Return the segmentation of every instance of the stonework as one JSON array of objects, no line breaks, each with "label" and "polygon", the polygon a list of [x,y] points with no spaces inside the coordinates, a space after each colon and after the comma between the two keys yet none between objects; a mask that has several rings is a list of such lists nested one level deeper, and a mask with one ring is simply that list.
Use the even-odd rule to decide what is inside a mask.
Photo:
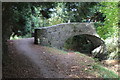
[{"label": "stonework", "polygon": [[35,29],[35,34],[34,38],[35,36],[35,41],[33,41],[37,44],[41,44],[39,45],[54,47],[60,49],[62,49],[66,40],[71,37],[78,35],[85,35],[87,36],[89,40],[91,40],[94,46],[94,48],[96,48],[100,46],[102,44],[104,44],[104,41],[99,38],[98,34],[97,34],[95,29],[94,27],[94,23],[64,23],[56,25],[55,25],[48,27],[42,27]]}]

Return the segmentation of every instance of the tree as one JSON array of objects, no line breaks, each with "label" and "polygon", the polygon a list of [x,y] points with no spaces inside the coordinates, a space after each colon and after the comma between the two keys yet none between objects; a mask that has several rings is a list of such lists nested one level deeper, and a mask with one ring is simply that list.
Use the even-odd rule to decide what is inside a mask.
[{"label": "tree", "polygon": [[119,10],[118,6],[118,2],[101,2],[101,6],[99,11],[102,13],[106,16],[105,21],[103,26],[99,26],[97,29],[99,35],[104,39],[105,39],[112,36],[118,36],[118,8]]},{"label": "tree", "polygon": [[[8,53],[6,52],[7,50],[6,51],[7,47],[6,43],[8,39],[9,41],[11,34],[14,38],[15,35],[22,36],[27,35],[25,34],[30,34],[31,30],[31,26],[34,26],[32,27],[36,26],[36,25],[33,25],[33,23],[35,24],[36,20],[34,20],[35,19],[37,18],[38,20],[38,17],[35,17],[38,15],[35,15],[40,13],[36,13],[36,10],[34,14],[34,8],[37,7],[47,6],[49,5],[45,5],[50,3],[32,3],[26,2],[28,3],[24,2],[3,2],[2,5],[2,36],[3,34],[2,38],[3,42],[2,40],[3,44],[3,53]],[[54,7],[53,6],[52,2],[49,6]],[[38,26],[39,23],[37,21],[37,26]],[[33,20],[33,16],[34,18]]]},{"label": "tree", "polygon": [[[6,31],[6,29],[8,29],[7,32],[8,30],[9,34],[8,33],[4,33],[4,35],[8,35],[8,38],[7,39],[11,38],[10,37],[11,34],[14,38],[15,35],[22,36],[23,36],[29,33],[30,34],[34,28],[34,27],[38,27],[40,23],[39,19],[41,18],[39,16],[41,15],[40,10],[41,8],[41,10],[49,6],[49,8],[52,8],[54,6],[53,3],[49,4],[50,3],[33,3],[19,2],[15,2],[11,3],[13,2],[9,3],[5,2],[2,7],[3,9],[2,8],[3,12],[2,10],[3,14],[3,30]],[[9,24],[6,24],[7,23]],[[7,28],[6,27],[7,25]]]},{"label": "tree", "polygon": [[119,11],[118,12],[119,8],[119,3],[117,2],[101,2],[100,5],[101,3],[101,8],[100,6],[99,11],[105,15],[106,17],[104,22],[103,23],[104,25],[97,27],[97,31],[98,33],[105,41],[107,48],[108,59],[118,59],[120,58],[119,55],[119,46],[120,44],[117,42],[119,42],[118,38],[119,36],[118,32],[119,34],[119,15],[118,17]]}]

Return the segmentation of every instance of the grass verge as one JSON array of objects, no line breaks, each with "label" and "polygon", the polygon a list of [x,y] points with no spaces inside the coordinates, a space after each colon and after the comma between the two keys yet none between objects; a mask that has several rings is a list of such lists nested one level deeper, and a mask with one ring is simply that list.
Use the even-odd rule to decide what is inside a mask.
[{"label": "grass verge", "polygon": [[100,77],[105,78],[119,78],[118,80],[120,80],[120,78],[118,75],[112,71],[107,69],[107,68],[104,67],[98,64],[94,64],[93,67],[94,70],[98,72],[96,73],[98,73]]}]

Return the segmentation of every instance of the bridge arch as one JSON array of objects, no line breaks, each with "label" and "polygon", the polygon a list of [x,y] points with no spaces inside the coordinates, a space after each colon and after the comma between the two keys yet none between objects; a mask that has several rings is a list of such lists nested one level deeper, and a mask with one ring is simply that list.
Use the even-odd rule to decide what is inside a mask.
[{"label": "bridge arch", "polygon": [[104,50],[105,52],[105,45],[104,41],[100,38],[96,32],[96,31],[94,27],[94,23],[64,23],[62,24],[55,25],[48,27],[43,27],[37,28],[35,29],[34,38],[34,43],[37,44],[41,45],[46,46],[54,47],[59,49],[63,49],[65,43],[67,39],[70,39],[68,38],[73,37],[77,35],[82,35],[86,36],[89,40],[90,41],[92,42],[93,46],[92,50],[94,50],[91,52],[96,53],[96,50],[98,55],[95,56],[102,58],[104,57],[100,55],[104,54],[103,55],[105,54]]},{"label": "bridge arch", "polygon": [[94,27],[94,24],[92,23],[62,23],[64,24],[60,24],[48,27],[43,27],[35,29],[35,43],[38,43],[45,46],[49,46],[58,48],[62,48],[64,43],[68,38],[76,35],[80,35],[84,34],[88,35],[92,35],[96,37],[98,37],[98,36]]},{"label": "bridge arch", "polygon": [[56,47],[54,48],[62,49],[64,46],[64,44],[68,38],[78,35],[85,35],[92,43],[94,47],[92,48],[94,49],[102,45],[103,43],[104,45],[104,41],[100,38],[96,32],[95,28],[94,27],[94,23],[64,23],[62,24],[55,25],[48,27],[42,27],[35,29],[34,43],[39,44],[45,46]]}]

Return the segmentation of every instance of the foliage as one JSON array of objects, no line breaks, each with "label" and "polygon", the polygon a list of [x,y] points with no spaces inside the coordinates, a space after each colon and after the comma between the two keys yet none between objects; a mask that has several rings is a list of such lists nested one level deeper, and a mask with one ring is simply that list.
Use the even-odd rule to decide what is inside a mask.
[{"label": "foliage", "polygon": [[[92,2],[88,3],[80,2],[76,2],[72,3],[68,2],[59,2],[54,6],[55,7],[51,9],[52,11],[51,18],[47,19],[49,20],[45,22],[48,23],[46,26],[56,25],[57,24],[71,22],[81,22],[87,18],[86,16],[88,16],[94,14],[92,11],[90,11],[93,6],[97,4],[97,3]],[[83,8],[84,6],[84,10]]]},{"label": "foliage", "polygon": [[118,8],[119,10],[118,6],[118,2],[101,2],[100,5],[101,3],[101,7],[99,9],[100,12],[104,14],[105,17],[106,15],[105,21],[103,26],[99,26],[97,29],[98,34],[104,39],[107,39],[105,38],[116,36],[117,38],[118,34]]},{"label": "foliage", "polygon": [[[4,25],[3,23],[3,26],[7,26],[9,25],[10,30],[11,28],[10,35],[12,35],[14,37],[15,35],[20,36],[24,36],[33,32],[35,28],[40,27],[55,25],[57,24],[69,22],[81,22],[87,18],[86,16],[89,16],[94,13],[91,10],[92,7],[98,3],[96,2],[72,2],[74,3],[66,2],[32,2],[34,3],[27,2],[29,3],[23,2],[16,2],[12,3],[12,2],[10,3],[3,3],[2,9],[4,14],[3,15],[3,19],[4,23],[9,23],[8,25]],[[7,29],[5,27],[3,28]],[[6,14],[8,15],[5,15]]]},{"label": "foliage", "polygon": [[[7,31],[6,30],[9,32],[9,36],[7,33],[3,33],[7,36],[7,34],[9,38],[11,34],[14,38],[15,35],[20,36],[22,36],[32,33],[32,31],[33,31],[35,27],[39,27],[40,26],[42,22],[40,21],[41,19],[40,9],[43,9],[47,7],[45,6],[52,8],[50,7],[54,7],[53,6],[54,3],[50,3],[52,4],[46,3],[34,3],[18,2],[10,3],[4,2],[2,6],[3,18],[3,30]],[[7,27],[11,29],[9,30],[7,30]],[[8,25],[5,24],[8,23]],[[50,4],[48,5],[45,4]]]},{"label": "foliage", "polygon": [[[72,2],[74,3],[66,2],[55,2],[47,3],[49,2],[33,3],[28,3],[22,2],[24,3],[14,2],[16,3],[4,3],[3,6],[3,13],[8,14],[8,16],[4,16],[3,14],[5,21],[8,17],[10,20],[10,26],[12,26],[12,32],[14,32],[14,34],[19,36],[20,35],[22,36],[34,31],[34,28],[39,27],[49,26],[62,23],[71,22],[86,22],[86,21],[88,17],[92,19],[92,18],[96,17],[95,14],[96,12],[100,12],[103,13],[103,16],[99,16],[99,17],[103,17],[106,16],[105,21],[106,22],[98,22],[96,23],[100,23],[97,28],[97,31],[100,36],[105,39],[108,37],[117,35],[117,31],[118,27],[117,22],[118,24],[118,3],[116,2],[80,2]],[[6,8],[10,7],[10,9],[9,10]],[[42,12],[40,11],[44,11],[44,15]],[[49,16],[48,18],[45,16]],[[7,5],[9,4],[9,6]],[[7,20],[6,22],[8,22]]]},{"label": "foliage", "polygon": [[99,10],[100,10],[100,12],[104,13],[105,17],[106,16],[104,24],[103,22],[104,25],[98,27],[97,30],[99,35],[104,39],[105,39],[105,41],[107,49],[108,59],[119,59],[119,53],[118,46],[119,46],[118,42],[118,38],[119,34],[118,36],[119,29],[118,25],[119,21],[118,12],[119,8],[118,4],[120,3],[117,2],[101,2],[101,6],[102,5]]},{"label": "foliage", "polygon": [[118,42],[118,38],[116,37],[112,37],[114,38],[107,38],[105,41],[107,49],[108,51],[106,52],[110,54],[108,54],[108,59],[119,59],[120,58],[119,55],[120,57],[118,46],[119,46]]}]

